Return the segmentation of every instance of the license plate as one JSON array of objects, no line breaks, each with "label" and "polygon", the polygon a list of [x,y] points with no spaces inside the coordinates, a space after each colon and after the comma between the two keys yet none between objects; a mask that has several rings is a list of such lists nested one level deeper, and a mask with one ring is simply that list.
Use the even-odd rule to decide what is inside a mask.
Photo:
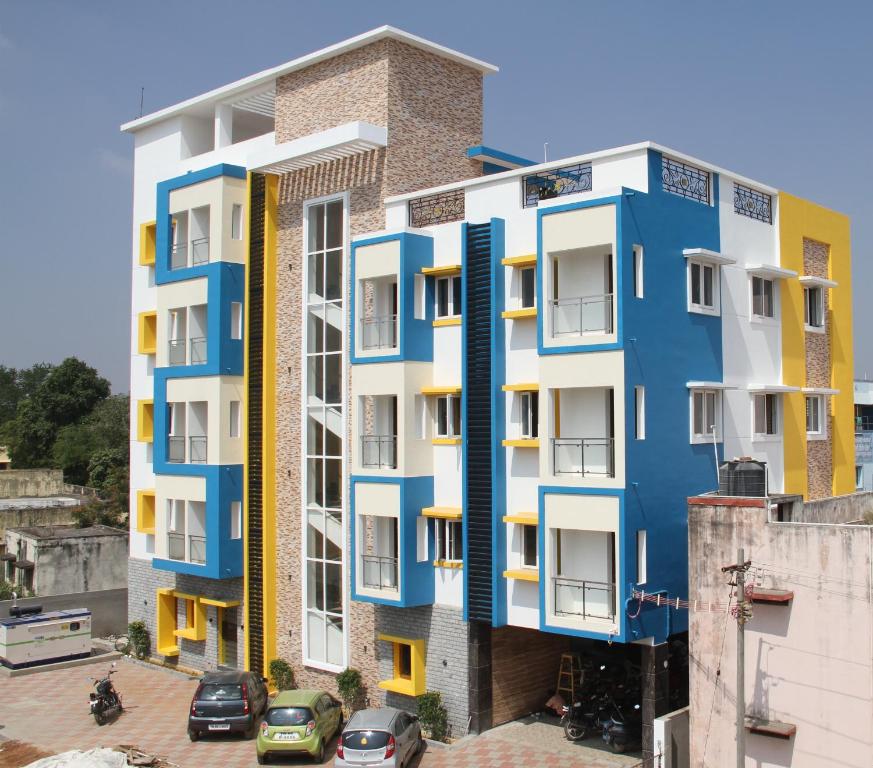
[{"label": "license plate", "polygon": [[208,724],[208,730],[213,731],[230,731],[230,724],[226,723],[222,724]]},{"label": "license plate", "polygon": [[298,733],[285,733],[282,732],[275,734],[274,739],[278,741],[290,741],[299,740],[300,737]]}]

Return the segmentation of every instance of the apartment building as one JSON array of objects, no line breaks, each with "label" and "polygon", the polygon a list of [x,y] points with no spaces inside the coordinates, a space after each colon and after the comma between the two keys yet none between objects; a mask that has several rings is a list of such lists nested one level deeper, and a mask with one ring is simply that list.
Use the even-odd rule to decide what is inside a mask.
[{"label": "apartment building", "polygon": [[157,655],[189,666],[244,665],[260,669],[279,656],[292,662],[300,685],[328,686],[347,665],[361,669],[371,698],[409,707],[424,690],[441,690],[455,731],[481,730],[540,706],[554,684],[561,653],[585,647],[639,648],[645,680],[643,709],[650,719],[666,706],[658,679],[670,637],[688,630],[684,617],[665,606],[629,611],[633,588],[682,594],[687,591],[686,497],[716,488],[718,463],[746,455],[766,463],[769,490],[815,498],[854,490],[851,307],[848,221],[843,216],[650,141],[537,165],[482,144],[482,80],[497,68],[387,26],[123,125],[135,138],[130,613],[150,623]]}]

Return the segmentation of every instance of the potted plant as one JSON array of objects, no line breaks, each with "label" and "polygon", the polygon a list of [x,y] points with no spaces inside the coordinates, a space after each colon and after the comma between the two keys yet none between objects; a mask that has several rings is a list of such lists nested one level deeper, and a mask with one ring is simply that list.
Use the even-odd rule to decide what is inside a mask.
[{"label": "potted plant", "polygon": [[357,669],[352,668],[348,668],[337,675],[336,681],[339,695],[343,702],[344,716],[346,720],[358,709],[360,709],[364,691],[361,674]]}]

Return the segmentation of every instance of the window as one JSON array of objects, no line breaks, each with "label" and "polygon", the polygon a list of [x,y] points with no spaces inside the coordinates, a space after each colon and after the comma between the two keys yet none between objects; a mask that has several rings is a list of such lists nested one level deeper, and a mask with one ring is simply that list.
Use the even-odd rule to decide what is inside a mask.
[{"label": "window", "polygon": [[822,396],[818,395],[813,395],[805,397],[806,413],[806,431],[808,436],[813,437],[823,437],[825,433],[824,426],[824,405]]},{"label": "window", "polygon": [[538,435],[538,392],[522,392],[520,396],[521,420],[521,437],[527,439],[535,439]]},{"label": "window", "polygon": [[240,539],[242,536],[242,505],[241,501],[232,501],[230,511],[230,539]]},{"label": "window", "polygon": [[422,274],[418,273],[414,275],[414,298],[413,305],[414,319],[422,320],[426,318],[426,277]]},{"label": "window", "polygon": [[241,404],[239,400],[230,401],[230,421],[229,436],[232,438],[238,438],[241,434]]},{"label": "window", "polygon": [[689,269],[690,289],[690,308],[694,310],[715,311],[716,269],[713,265],[694,261],[690,261],[688,265]]},{"label": "window", "polygon": [[435,530],[436,562],[461,562],[463,558],[462,535],[462,524],[460,520],[449,520],[440,518],[435,520]]},{"label": "window", "polygon": [[822,290],[820,286],[804,287],[804,321],[807,328],[821,329],[824,325],[823,316]]},{"label": "window", "polygon": [[424,641],[419,639],[410,639],[380,634],[377,639],[391,644],[391,651],[393,662],[393,675],[392,679],[379,682],[379,687],[385,690],[409,696],[415,696],[423,694],[426,688],[425,673],[425,654]]},{"label": "window", "polygon": [[647,530],[637,530],[637,584],[645,584],[647,580]]},{"label": "window", "polygon": [[240,204],[233,204],[231,220],[231,238],[234,240],[241,240],[243,236],[243,206]]},{"label": "window", "polygon": [[436,430],[438,438],[459,438],[461,435],[461,400],[459,395],[445,395],[443,396],[438,396],[436,402],[437,407],[436,418]]},{"label": "window", "polygon": [[633,264],[634,286],[634,296],[637,298],[644,298],[644,286],[643,247],[639,245],[633,245]]},{"label": "window", "polygon": [[231,302],[231,339],[238,340],[242,339],[242,306],[241,302]]},{"label": "window", "polygon": [[752,315],[758,317],[773,318],[775,314],[774,293],[774,281],[756,276],[752,276]]},{"label": "window", "polygon": [[536,272],[535,267],[528,267],[520,270],[521,304],[521,308],[530,308],[536,306]]},{"label": "window", "polygon": [[528,568],[536,568],[538,565],[537,540],[537,526],[533,525],[521,525],[522,543],[522,566]]},{"label": "window", "polygon": [[418,517],[416,521],[416,562],[425,562],[429,559],[428,546],[428,519],[425,517]]},{"label": "window", "polygon": [[718,437],[718,421],[719,417],[718,408],[719,394],[717,390],[693,390],[692,395],[692,439],[698,442],[711,441],[714,435]]},{"label": "window", "polygon": [[454,276],[438,278],[436,282],[436,317],[441,318],[461,316],[461,278],[459,274]]},{"label": "window", "polygon": [[645,388],[642,386],[635,386],[635,436],[637,440],[645,440]]},{"label": "window", "polygon": [[776,394],[760,394],[754,396],[754,434],[759,436],[764,435],[779,435],[779,430],[777,396]]}]

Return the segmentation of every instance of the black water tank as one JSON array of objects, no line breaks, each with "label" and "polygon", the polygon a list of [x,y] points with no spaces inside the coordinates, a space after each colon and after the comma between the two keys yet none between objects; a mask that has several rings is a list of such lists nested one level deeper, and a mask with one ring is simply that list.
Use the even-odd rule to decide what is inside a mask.
[{"label": "black water tank", "polygon": [[719,495],[746,497],[763,497],[767,495],[767,463],[749,458],[741,458],[725,462],[719,467]]}]

